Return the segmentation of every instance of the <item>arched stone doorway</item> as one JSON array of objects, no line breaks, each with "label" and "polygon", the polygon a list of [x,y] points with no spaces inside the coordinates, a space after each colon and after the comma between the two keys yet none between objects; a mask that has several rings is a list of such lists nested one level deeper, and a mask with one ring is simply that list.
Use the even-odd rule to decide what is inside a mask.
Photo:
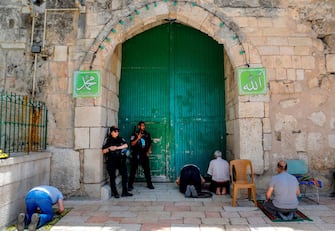
[{"label": "arched stone doorway", "polygon": [[[140,6],[132,5],[128,7],[134,11],[123,12],[119,18],[111,20],[102,30],[96,39],[90,50],[85,57],[80,69],[101,70],[102,80],[102,94],[100,98],[84,103],[85,99],[77,99],[75,110],[75,133],[79,133],[82,126],[87,127],[103,141],[106,127],[117,124],[118,118],[119,102],[118,95],[121,65],[122,43],[133,36],[170,20],[192,27],[207,34],[225,47],[224,58],[226,103],[227,159],[244,158],[253,160],[255,172],[260,174],[265,170],[263,139],[263,124],[268,116],[268,95],[258,97],[248,96],[239,96],[235,74],[237,68],[250,66],[255,67],[262,66],[259,56],[239,29],[226,15],[210,11],[216,7],[209,5],[198,5],[185,2],[179,3],[177,8],[173,2],[158,1],[152,4]],[[102,158],[99,148],[82,149],[84,154],[83,179],[84,190],[94,197],[99,198],[101,194],[101,187],[105,181],[105,176]],[[86,121],[84,115],[89,112],[97,114],[96,121]]]},{"label": "arched stone doorway", "polygon": [[202,175],[206,175],[209,161],[213,158],[213,152],[218,149],[225,153],[225,147],[226,143],[224,86],[223,61],[223,46],[207,35],[193,28],[177,23],[167,22],[144,32],[124,42],[122,46],[122,66],[119,97],[120,104],[118,118],[118,124],[121,130],[121,135],[127,139],[131,136],[138,122],[142,120],[146,122],[146,126],[153,139],[152,152],[150,156],[150,167],[153,180],[158,182],[173,180],[177,177],[182,166],[192,163],[199,167]]}]

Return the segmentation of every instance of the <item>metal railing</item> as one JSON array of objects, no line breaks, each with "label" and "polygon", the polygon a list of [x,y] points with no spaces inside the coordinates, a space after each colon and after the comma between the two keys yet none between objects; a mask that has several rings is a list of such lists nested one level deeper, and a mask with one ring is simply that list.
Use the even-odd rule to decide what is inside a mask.
[{"label": "metal railing", "polygon": [[8,153],[19,152],[24,152],[28,153],[31,152],[42,151],[46,149],[47,141],[47,120],[48,112],[45,103],[32,99],[27,96],[23,96],[14,94],[1,93],[0,98],[0,149],[4,152]]}]

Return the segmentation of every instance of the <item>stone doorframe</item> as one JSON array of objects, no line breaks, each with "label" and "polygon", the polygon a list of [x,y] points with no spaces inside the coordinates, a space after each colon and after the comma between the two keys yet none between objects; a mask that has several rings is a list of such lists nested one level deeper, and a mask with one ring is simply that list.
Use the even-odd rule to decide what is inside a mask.
[{"label": "stone doorframe", "polygon": [[106,183],[106,174],[103,165],[103,159],[101,153],[101,145],[105,135],[107,126],[117,125],[119,105],[119,83],[121,71],[122,49],[122,43],[134,36],[156,26],[168,22],[178,22],[194,28],[207,34],[219,43],[224,45],[224,57],[226,104],[227,150],[227,159],[252,159],[255,173],[262,174],[268,164],[265,157],[271,146],[271,133],[269,115],[269,93],[261,96],[239,96],[235,73],[238,67],[263,67],[257,50],[250,44],[244,34],[233,20],[220,11],[211,3],[199,5],[188,2],[176,2],[163,0],[140,6],[133,4],[129,5],[127,9],[119,12],[119,17],[112,18],[101,30],[81,64],[80,70],[100,70],[102,78],[101,97],[94,99],[76,99],[75,114],[75,149],[83,152],[84,164],[82,169],[84,190],[91,196],[97,198],[103,197],[101,187]]}]

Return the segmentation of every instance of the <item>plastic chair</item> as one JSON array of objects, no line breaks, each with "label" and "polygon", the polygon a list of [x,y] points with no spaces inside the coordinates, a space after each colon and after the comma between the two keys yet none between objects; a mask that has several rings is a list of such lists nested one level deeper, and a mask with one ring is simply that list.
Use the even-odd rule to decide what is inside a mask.
[{"label": "plastic chair", "polygon": [[[300,189],[303,198],[304,197],[314,201],[318,204],[319,204],[319,191],[322,187],[322,181],[309,176],[308,173],[308,168],[304,160],[303,160],[296,159],[286,160],[288,168],[287,172],[290,174],[294,175],[297,179],[299,183]],[[313,198],[316,197],[316,199]]]},{"label": "plastic chair", "polygon": [[234,160],[230,161],[230,175],[232,179],[233,192],[232,197],[232,206],[236,208],[236,203],[238,191],[240,189],[248,189],[248,198],[250,201],[251,197],[251,193],[252,194],[255,206],[257,207],[256,192],[256,187],[254,181],[254,175],[253,170],[252,163],[250,160],[244,159],[237,159],[239,160]]}]

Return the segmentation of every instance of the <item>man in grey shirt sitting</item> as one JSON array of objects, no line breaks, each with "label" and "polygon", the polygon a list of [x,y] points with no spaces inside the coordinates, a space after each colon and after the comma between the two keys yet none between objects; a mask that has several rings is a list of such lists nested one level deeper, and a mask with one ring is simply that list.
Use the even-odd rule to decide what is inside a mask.
[{"label": "man in grey shirt sitting", "polygon": [[287,164],[284,160],[280,160],[277,165],[277,170],[278,174],[272,177],[270,182],[269,187],[266,193],[266,199],[264,205],[265,208],[274,215],[278,215],[285,220],[289,220],[293,219],[299,203],[298,198],[297,198],[300,194],[299,182],[297,181],[296,177],[292,175],[287,173]]}]

